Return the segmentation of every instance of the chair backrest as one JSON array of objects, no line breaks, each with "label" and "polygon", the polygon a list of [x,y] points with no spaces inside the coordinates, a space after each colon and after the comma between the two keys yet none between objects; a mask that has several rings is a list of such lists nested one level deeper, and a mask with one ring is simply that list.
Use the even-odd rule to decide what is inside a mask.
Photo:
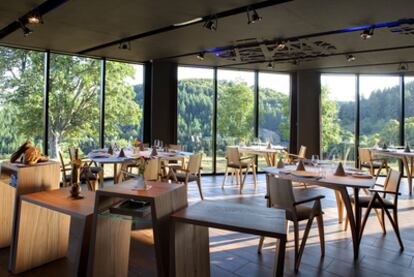
[{"label": "chair backrest", "polygon": [[301,145],[300,149],[298,153],[298,157],[301,158],[303,158],[304,159],[306,155],[306,153],[307,147],[302,145]]},{"label": "chair backrest", "polygon": [[384,189],[387,191],[398,193],[399,189],[400,182],[401,178],[401,174],[399,171],[392,169],[390,169],[387,175],[386,181],[385,181],[384,185]]},{"label": "chair backrest", "polygon": [[189,157],[189,160],[187,165],[187,169],[191,175],[196,175],[200,172],[202,159],[202,154],[200,153],[198,154],[194,154]]},{"label": "chair backrest", "polygon": [[240,164],[240,155],[238,147],[228,147],[226,148],[227,156],[227,160],[229,164],[241,165]]},{"label": "chair backrest", "polygon": [[369,149],[370,148],[360,148],[362,147],[358,148],[359,160],[360,163],[370,163],[371,161],[371,153]]},{"label": "chair backrest", "polygon": [[283,179],[272,176],[268,176],[268,188],[269,198],[271,206],[289,211],[296,211],[294,207],[295,200],[292,183],[290,180]]},{"label": "chair backrest", "polygon": [[59,158],[61,163],[61,171],[65,172],[66,168],[66,166],[64,162],[63,156],[61,151],[58,151]]},{"label": "chair backrest", "polygon": [[184,150],[184,146],[182,145],[172,144],[168,144],[166,148],[169,149],[178,151],[182,151]]},{"label": "chair backrest", "polygon": [[154,181],[158,180],[159,176],[160,168],[160,164],[158,159],[151,159],[146,162],[147,163],[144,172],[144,180],[147,181]]},{"label": "chair backrest", "polygon": [[79,149],[75,147],[70,147],[69,150],[69,156],[71,161],[78,160],[79,158]]}]

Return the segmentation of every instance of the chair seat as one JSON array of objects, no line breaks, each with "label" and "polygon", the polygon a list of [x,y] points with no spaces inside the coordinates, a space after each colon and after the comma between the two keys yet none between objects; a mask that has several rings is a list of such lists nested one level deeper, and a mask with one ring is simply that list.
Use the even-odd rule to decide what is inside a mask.
[{"label": "chair seat", "polygon": [[[367,208],[372,198],[371,196],[359,196],[359,205],[365,208]],[[383,202],[384,202],[386,208],[391,209],[395,208],[394,207],[394,205],[392,201],[383,198]],[[376,201],[374,203],[373,208],[381,208],[380,203],[378,199],[376,199]],[[353,195],[349,197],[352,203],[355,203],[355,199]]]},{"label": "chair seat", "polygon": [[[178,172],[177,174],[176,172],[176,177],[178,181],[183,182],[185,182],[186,176],[186,174],[182,172]],[[189,177],[188,182],[192,182],[197,180],[197,177],[193,175],[189,175]]]},{"label": "chair seat", "polygon": [[245,168],[249,167],[250,163],[246,162],[242,162],[239,164],[229,163],[227,166],[227,167],[232,168]]},{"label": "chair seat", "polygon": [[[371,164],[367,162],[363,162],[359,165],[362,167],[367,168],[371,168]],[[375,169],[379,169],[381,167],[381,163],[374,163],[376,162],[372,163],[372,167]]]},{"label": "chair seat", "polygon": [[101,172],[102,170],[103,172],[103,168],[101,167],[90,167],[90,171],[95,174],[97,174]]},{"label": "chair seat", "polygon": [[[309,217],[312,211],[312,207],[308,206],[304,204],[301,204],[296,206],[296,212],[297,220],[299,221],[309,219]],[[286,211],[286,218],[291,221],[293,221],[294,220],[293,213],[287,210]],[[314,215],[317,216],[323,214],[322,209],[321,209]]]},{"label": "chair seat", "polygon": [[[95,175],[91,172],[89,172],[88,175],[89,180],[95,180],[97,179],[96,175]],[[86,176],[83,174],[81,174],[80,177],[81,182],[82,182],[86,181]]]}]

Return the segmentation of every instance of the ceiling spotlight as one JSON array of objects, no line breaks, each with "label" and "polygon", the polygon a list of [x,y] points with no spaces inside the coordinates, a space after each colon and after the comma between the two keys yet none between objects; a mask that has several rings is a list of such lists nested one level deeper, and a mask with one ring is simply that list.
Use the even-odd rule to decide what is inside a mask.
[{"label": "ceiling spotlight", "polygon": [[33,31],[34,30],[32,30],[26,26],[25,25],[20,19],[19,22],[21,28],[23,32],[23,35],[26,37],[30,35]]},{"label": "ceiling spotlight", "polygon": [[276,48],[279,50],[281,50],[285,48],[286,47],[286,43],[283,41],[281,40],[276,43]]},{"label": "ceiling spotlight", "polygon": [[346,58],[347,61],[350,62],[357,60],[355,59],[357,58],[353,55],[347,55]]},{"label": "ceiling spotlight", "polygon": [[408,69],[408,64],[406,63],[400,63],[398,67],[398,70],[401,71],[407,71]]},{"label": "ceiling spotlight", "polygon": [[249,11],[251,10],[248,7],[247,12],[248,24],[253,24],[257,22],[262,20],[262,19],[261,15],[260,17],[256,10]]},{"label": "ceiling spotlight", "polygon": [[39,12],[35,11],[31,12],[27,17],[27,23],[32,24],[39,24],[39,23],[43,24],[43,21],[41,16]]},{"label": "ceiling spotlight", "polygon": [[204,23],[203,28],[207,29],[211,31],[216,31],[217,29],[217,18],[215,17],[211,17]]},{"label": "ceiling spotlight", "polygon": [[267,65],[268,70],[269,69],[273,69],[273,63],[271,62],[270,61]]},{"label": "ceiling spotlight", "polygon": [[120,43],[118,48],[122,50],[131,50],[131,46],[130,41],[124,41],[126,42],[122,42]]},{"label": "ceiling spotlight", "polygon": [[371,38],[374,34],[374,28],[368,28],[370,29],[365,29],[360,35],[360,37],[364,40]]},{"label": "ceiling spotlight", "polygon": [[201,52],[196,56],[198,60],[203,61],[205,60],[205,53],[203,52]]}]

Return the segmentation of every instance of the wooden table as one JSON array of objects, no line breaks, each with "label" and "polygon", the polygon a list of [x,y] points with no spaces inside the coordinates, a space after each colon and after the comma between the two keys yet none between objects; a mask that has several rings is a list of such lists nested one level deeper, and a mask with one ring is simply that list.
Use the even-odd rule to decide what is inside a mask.
[{"label": "wooden table", "polygon": [[174,248],[171,253],[171,273],[177,277],[185,276],[204,277],[210,276],[209,239],[208,227],[209,227],[251,234],[259,236],[273,237],[279,240],[277,253],[275,257],[273,276],[283,276],[285,251],[287,235],[287,222],[285,218],[285,211],[281,210],[221,201],[202,201],[175,213],[171,217],[174,222],[174,226],[172,234],[172,239],[174,242]]},{"label": "wooden table", "polygon": [[[360,233],[361,225],[361,217],[358,198],[360,189],[367,189],[375,185],[376,180],[373,178],[369,179],[361,178],[357,178],[350,176],[345,176],[341,177],[335,176],[331,173],[326,176],[328,177],[320,178],[301,178],[289,174],[281,173],[284,171],[295,170],[297,166],[288,166],[283,169],[279,169],[274,167],[265,168],[264,171],[279,178],[288,179],[295,182],[308,183],[332,189],[339,193],[340,197],[336,193],[338,208],[338,213],[340,218],[340,222],[342,222],[342,203],[344,204],[347,214],[349,220],[352,237],[354,253],[354,259],[357,259],[359,254],[359,245],[361,237]],[[354,193],[355,203],[355,214],[352,208],[349,194],[347,188],[352,188]],[[318,170],[318,168],[305,166],[307,171]]]},{"label": "wooden table", "polygon": [[89,249],[90,234],[95,200],[95,193],[88,191],[82,191],[83,199],[71,199],[68,187],[62,189],[33,193],[21,196],[14,239],[12,242],[9,269],[13,274],[18,274],[61,258],[68,257],[69,261],[73,266],[72,276],[85,276],[87,268]]},{"label": "wooden table", "polygon": [[251,145],[253,146],[239,146],[239,152],[241,153],[259,155],[257,156],[262,156],[265,158],[266,162],[269,167],[277,165],[276,164],[276,154],[281,152],[286,151],[286,148],[282,146],[272,146],[271,148],[267,148],[267,146],[255,145]]},{"label": "wooden table", "polygon": [[[157,276],[169,276],[170,234],[170,214],[187,206],[187,187],[181,184],[154,182],[145,182],[152,187],[148,190],[136,190],[136,180],[129,180],[116,186],[105,188],[96,192],[95,215],[94,213],[89,260],[88,276],[97,276],[101,277],[110,276],[115,276],[120,277],[128,275],[128,269],[132,222],[126,215],[120,216],[108,213],[109,208],[122,201],[128,199],[135,199],[149,202],[151,207],[151,213],[150,220],[152,224],[152,233],[155,252]],[[145,262],[154,264],[153,260]]]},{"label": "wooden table", "polygon": [[403,165],[407,175],[409,189],[409,193],[411,196],[412,192],[412,188],[413,186],[412,182],[414,166],[414,152],[405,152],[404,149],[389,149],[385,150],[380,148],[370,148],[372,149],[368,149],[375,155],[389,157],[401,159],[403,163]]}]

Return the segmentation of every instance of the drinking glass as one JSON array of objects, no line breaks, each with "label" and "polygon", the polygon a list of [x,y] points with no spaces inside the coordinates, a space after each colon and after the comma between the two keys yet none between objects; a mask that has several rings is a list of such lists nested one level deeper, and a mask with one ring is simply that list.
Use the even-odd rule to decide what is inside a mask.
[{"label": "drinking glass", "polygon": [[312,155],[311,161],[312,165],[316,167],[318,165],[319,161],[319,156],[317,155]]}]

